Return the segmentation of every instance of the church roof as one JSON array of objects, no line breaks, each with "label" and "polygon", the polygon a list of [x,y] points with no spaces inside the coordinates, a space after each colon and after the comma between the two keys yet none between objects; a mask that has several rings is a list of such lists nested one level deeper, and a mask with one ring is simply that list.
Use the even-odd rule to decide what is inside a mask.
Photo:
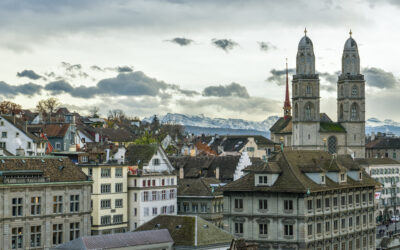
[{"label": "church roof", "polygon": [[299,46],[299,50],[300,48],[309,47],[313,48],[313,44],[311,40],[308,36],[304,35],[306,36],[303,36],[299,43],[298,48]]},{"label": "church roof", "polygon": [[331,122],[322,122],[321,120],[320,125],[320,132],[329,132],[344,133],[346,132],[345,128],[339,123]]},{"label": "church roof", "polygon": [[223,189],[224,193],[232,191],[247,191],[252,192],[256,191],[267,192],[282,192],[305,193],[309,190],[311,192],[318,192],[336,189],[341,189],[363,187],[374,187],[379,184],[363,171],[362,180],[355,180],[348,176],[346,183],[337,183],[326,176],[326,184],[319,184],[311,180],[306,174],[312,172],[321,172],[357,171],[362,170],[361,166],[349,156],[339,156],[335,158],[326,151],[308,150],[288,150],[280,153],[272,160],[267,164],[276,164],[282,172],[274,184],[270,186],[256,186],[254,181],[255,177],[255,173],[250,173],[239,179],[224,186]]},{"label": "church roof", "polygon": [[292,117],[290,116],[286,119],[283,118],[285,117],[280,117],[270,129],[271,132],[274,133],[292,133]]},{"label": "church roof", "polygon": [[345,43],[344,50],[351,50],[358,49],[356,41],[351,37],[349,37],[346,41]]}]

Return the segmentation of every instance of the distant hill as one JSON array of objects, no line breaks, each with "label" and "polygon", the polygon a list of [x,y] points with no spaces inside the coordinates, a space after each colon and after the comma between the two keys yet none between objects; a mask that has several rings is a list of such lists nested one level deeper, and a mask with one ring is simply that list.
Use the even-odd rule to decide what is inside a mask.
[{"label": "distant hill", "polygon": [[[169,113],[158,117],[161,123],[168,124],[168,123],[184,125],[187,132],[199,135],[204,133],[210,135],[216,134],[225,135],[234,135],[232,134],[241,135],[263,135],[269,138],[270,134],[269,129],[279,118],[278,116],[270,116],[266,119],[260,122],[243,120],[244,119],[236,119],[212,118],[201,115],[188,115],[173,113]],[[386,119],[382,121],[376,118],[369,118],[366,122],[366,133],[369,134],[372,132],[390,132],[396,135],[400,136],[400,123],[394,121],[389,119]],[[143,121],[150,122],[152,121],[153,117],[151,116],[143,119]]]}]

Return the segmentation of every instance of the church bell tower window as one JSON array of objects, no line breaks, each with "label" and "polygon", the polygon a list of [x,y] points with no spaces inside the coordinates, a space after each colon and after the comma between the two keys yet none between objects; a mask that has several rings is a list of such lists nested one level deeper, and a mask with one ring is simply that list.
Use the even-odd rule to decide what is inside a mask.
[{"label": "church bell tower window", "polygon": [[352,89],[352,97],[356,97],[358,95],[358,91],[357,86],[353,86]]}]

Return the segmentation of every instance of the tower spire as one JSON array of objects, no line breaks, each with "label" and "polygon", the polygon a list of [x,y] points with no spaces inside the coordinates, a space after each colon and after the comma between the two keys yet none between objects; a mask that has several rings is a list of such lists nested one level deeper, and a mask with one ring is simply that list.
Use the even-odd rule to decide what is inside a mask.
[{"label": "tower spire", "polygon": [[290,101],[289,96],[288,72],[288,66],[287,57],[286,60],[286,90],[285,95],[284,108],[283,106],[284,112],[284,119],[286,119],[291,116],[291,105]]}]

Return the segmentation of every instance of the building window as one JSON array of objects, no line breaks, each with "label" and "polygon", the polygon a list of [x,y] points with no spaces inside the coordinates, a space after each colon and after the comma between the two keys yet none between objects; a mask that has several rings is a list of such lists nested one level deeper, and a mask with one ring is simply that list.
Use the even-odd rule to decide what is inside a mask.
[{"label": "building window", "polygon": [[53,213],[62,213],[63,211],[63,196],[53,196]]},{"label": "building window", "polygon": [[174,205],[170,205],[170,211],[169,209],[170,214],[173,214],[175,211],[175,206]]},{"label": "building window", "polygon": [[321,209],[322,207],[322,200],[321,199],[317,199],[316,202],[316,207],[317,209]]},{"label": "building window", "polygon": [[322,224],[321,223],[317,223],[317,234],[321,234],[322,232]]},{"label": "building window", "polygon": [[330,207],[330,198],[325,198],[325,207],[328,208]]},{"label": "building window", "polygon": [[254,152],[255,151],[254,147],[248,147],[245,149],[249,152]]},{"label": "building window", "polygon": [[169,197],[170,199],[174,199],[175,197],[175,190],[173,189],[171,189],[169,193]]},{"label": "building window", "polygon": [[362,202],[365,203],[366,201],[366,195],[364,192],[362,195]]},{"label": "building window", "polygon": [[243,199],[235,199],[235,209],[243,209]]},{"label": "building window", "polygon": [[156,180],[152,180],[152,186],[156,186]]},{"label": "building window", "polygon": [[268,208],[268,200],[259,200],[259,209],[262,210],[267,210]]},{"label": "building window", "polygon": [[[161,214],[167,214],[167,206],[163,206],[161,209]],[[196,205],[196,213],[197,211],[197,203]]]},{"label": "building window", "polygon": [[312,94],[312,89],[311,85],[307,85],[306,88],[306,94]]},{"label": "building window", "polygon": [[206,213],[207,211],[207,203],[201,203],[201,211],[202,213]]},{"label": "building window", "polygon": [[88,168],[88,176],[93,176],[93,168]]},{"label": "building window", "polygon": [[57,150],[61,150],[61,143],[60,142],[56,142],[55,145],[55,146]]},{"label": "building window", "polygon": [[41,197],[31,197],[31,215],[40,215],[41,213]]},{"label": "building window", "polygon": [[338,198],[337,197],[333,197],[333,206],[336,207],[338,206]]},{"label": "building window", "polygon": [[351,227],[353,226],[353,219],[354,218],[350,217],[349,218],[348,226]]},{"label": "building window", "polygon": [[345,229],[346,225],[346,220],[347,219],[343,218],[341,220],[341,228],[344,229]]},{"label": "building window", "polygon": [[6,149],[6,142],[0,142],[0,148],[5,149]]},{"label": "building window", "polygon": [[185,212],[189,212],[189,203],[185,202],[183,202],[183,211]]},{"label": "building window", "polygon": [[338,220],[334,220],[333,227],[333,228],[336,232],[338,229]]},{"label": "building window", "polygon": [[259,224],[259,234],[263,236],[267,235],[268,233],[268,224]]},{"label": "building window", "polygon": [[78,222],[74,222],[76,223],[70,223],[70,240],[72,240],[76,239],[80,237],[80,223]]},{"label": "building window", "polygon": [[111,177],[111,169],[109,168],[101,168],[101,177],[103,178],[107,178]]},{"label": "building window", "polygon": [[309,236],[313,235],[313,225],[312,224],[308,224],[307,229],[307,235]]},{"label": "building window", "polygon": [[358,119],[358,105],[355,103],[354,102],[351,106],[351,119],[354,120]]},{"label": "building window", "polygon": [[122,208],[123,206],[123,199],[116,199],[115,202],[115,208]]},{"label": "building window", "polygon": [[357,97],[358,93],[358,90],[356,86],[353,86],[352,89],[352,94],[351,92],[352,97]]},{"label": "building window", "polygon": [[[81,162],[86,163],[88,162],[88,156],[82,156],[81,158]],[[91,169],[91,168],[90,167],[90,169]]]},{"label": "building window", "polygon": [[123,192],[123,183],[116,183],[115,186],[115,192],[120,193],[118,192]]},{"label": "building window", "polygon": [[267,184],[268,183],[268,179],[267,176],[259,176],[259,184]]},{"label": "building window", "polygon": [[243,223],[235,223],[235,234],[243,234]]},{"label": "building window", "polygon": [[160,165],[160,160],[158,158],[154,158],[153,161],[153,165],[158,166],[156,165]]},{"label": "building window", "polygon": [[31,149],[31,142],[27,142],[27,148],[30,149]]},{"label": "building window", "polygon": [[171,185],[175,185],[174,182],[175,184],[175,179],[173,178],[171,178]]},{"label": "building window", "polygon": [[152,191],[152,199],[153,201],[157,200],[157,191]]},{"label": "building window", "polygon": [[145,207],[147,208],[144,208],[144,215],[145,217],[149,216],[149,208]]},{"label": "building window", "polygon": [[163,187],[165,184],[165,179],[161,179],[163,180],[161,182]]},{"label": "building window", "polygon": [[346,205],[346,196],[341,196],[341,205],[344,206]]},{"label": "building window", "polygon": [[360,240],[358,237],[356,240],[356,249],[359,249],[360,247]]},{"label": "building window", "polygon": [[35,248],[36,247],[40,247],[41,245],[41,226],[31,226],[30,229],[30,246]]},{"label": "building window", "polygon": [[149,199],[148,195],[149,197],[149,193],[146,191],[144,192],[143,193],[143,201],[148,201]]},{"label": "building window", "polygon": [[2,132],[2,138],[7,138],[7,132]]},{"label": "building window", "polygon": [[11,247],[13,249],[23,249],[23,227],[15,227],[17,228],[12,228]]},{"label": "building window", "polygon": [[308,210],[312,210],[313,208],[313,200],[307,200],[307,208]]},{"label": "building window", "polygon": [[325,223],[325,230],[326,232],[330,232],[330,223],[331,222],[327,221]]},{"label": "building window", "polygon": [[119,224],[123,222],[123,215],[114,215],[113,218],[113,224]]},{"label": "building window", "polygon": [[360,202],[360,198],[359,194],[356,194],[356,204],[359,204]]},{"label": "building window", "polygon": [[284,200],[284,210],[293,210],[293,200]]},{"label": "building window", "polygon": [[369,202],[373,202],[373,195],[370,191],[369,196]]},{"label": "building window", "polygon": [[109,199],[105,199],[107,200],[102,200],[100,201],[101,209],[110,209],[111,207],[111,200]]},{"label": "building window", "polygon": [[373,223],[373,215],[371,212],[369,215],[369,222],[370,224]]},{"label": "building window", "polygon": [[145,187],[146,187],[146,180],[143,180],[142,182],[142,186]]},{"label": "building window", "polygon": [[137,216],[137,208],[134,208],[134,216]]},{"label": "building window", "polygon": [[152,215],[157,215],[157,207],[153,207],[152,210]]},{"label": "building window", "polygon": [[162,190],[162,200],[165,200],[166,198],[166,190]]},{"label": "building window", "polygon": [[70,212],[79,212],[79,195],[71,195],[70,198]]},{"label": "building window", "polygon": [[351,205],[352,205],[353,201],[353,195],[349,195],[348,198],[348,204]]},{"label": "building window", "polygon": [[346,174],[342,173],[340,175],[340,181],[343,182],[345,181],[345,175]]},{"label": "building window", "polygon": [[63,239],[63,224],[53,224],[53,230],[52,234],[53,238],[53,245],[57,245],[62,243]]},{"label": "building window", "polygon": [[193,213],[197,213],[198,211],[198,204],[196,203],[192,203],[192,211]]},{"label": "building window", "polygon": [[367,217],[368,216],[364,215],[363,215],[362,219],[363,217],[362,224],[365,226],[367,223]]},{"label": "building window", "polygon": [[284,235],[287,236],[293,236],[293,225],[284,225]]},{"label": "building window", "polygon": [[334,154],[337,153],[337,138],[334,136],[330,136],[328,139],[328,151],[330,154]]},{"label": "building window", "polygon": [[356,226],[359,226],[360,224],[360,216],[356,216]]},{"label": "building window", "polygon": [[12,201],[12,216],[22,216],[23,214],[23,198],[13,198]]},{"label": "building window", "polygon": [[101,184],[101,193],[110,193],[111,191],[111,184]]},{"label": "building window", "polygon": [[109,215],[105,215],[107,216],[101,216],[101,225],[107,225],[111,224],[111,216]]},{"label": "building window", "polygon": [[115,177],[118,177],[116,178],[121,177],[123,176],[122,168],[116,168],[115,171]]}]

